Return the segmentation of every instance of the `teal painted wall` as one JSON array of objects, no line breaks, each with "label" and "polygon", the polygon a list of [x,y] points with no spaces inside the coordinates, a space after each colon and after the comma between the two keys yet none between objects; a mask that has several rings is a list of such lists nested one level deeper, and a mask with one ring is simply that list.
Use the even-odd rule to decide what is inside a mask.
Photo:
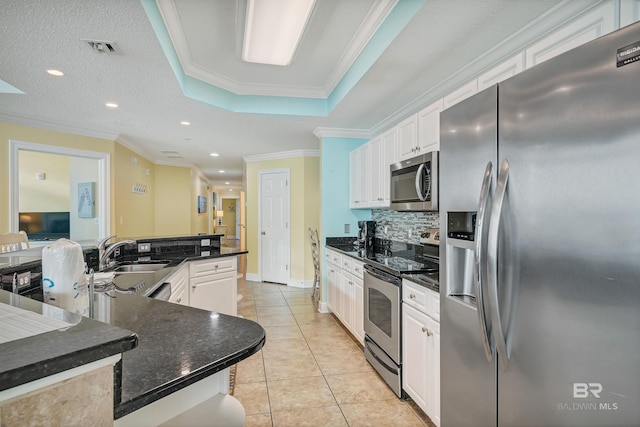
[{"label": "teal painted wall", "polygon": [[[349,163],[349,152],[368,141],[367,139],[342,138],[330,138],[324,137],[321,142],[320,172],[321,176],[321,219],[320,242],[322,249],[322,260],[324,260],[324,243],[326,237],[357,237],[357,221],[362,220],[371,220],[372,209],[349,209],[350,168]],[[322,261],[322,300],[326,301],[326,264]],[[344,224],[350,224],[350,233],[344,233]]]}]

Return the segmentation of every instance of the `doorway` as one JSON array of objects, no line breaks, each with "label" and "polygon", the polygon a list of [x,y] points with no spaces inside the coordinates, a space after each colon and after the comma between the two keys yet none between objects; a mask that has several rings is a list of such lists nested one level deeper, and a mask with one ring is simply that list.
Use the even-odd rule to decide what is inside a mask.
[{"label": "doorway", "polygon": [[[107,236],[110,230],[110,202],[109,198],[110,190],[110,155],[106,153],[89,151],[20,141],[10,140],[9,145],[10,154],[9,169],[9,194],[9,211],[10,229],[13,233],[19,230],[19,213],[21,205],[20,196],[20,154],[37,153],[69,157],[69,162],[73,165],[74,175],[83,168],[82,163],[91,163],[98,170],[89,180],[96,179],[94,188],[95,194],[95,212],[90,221],[97,229],[97,239],[101,239]],[[86,235],[86,239],[80,234],[86,233],[80,228],[75,228],[79,234],[74,237],[78,240],[93,240],[96,232]],[[70,199],[69,211],[77,213],[77,210],[72,208],[78,206],[77,194],[74,192]],[[83,162],[83,160],[89,160],[89,162]],[[78,186],[74,180],[74,186]],[[69,184],[71,188],[71,179]]]},{"label": "doorway", "polygon": [[262,281],[288,284],[290,273],[289,265],[290,255],[290,221],[289,217],[290,195],[289,179],[290,175],[289,169],[275,169],[258,172],[260,185],[259,190],[259,262]]}]

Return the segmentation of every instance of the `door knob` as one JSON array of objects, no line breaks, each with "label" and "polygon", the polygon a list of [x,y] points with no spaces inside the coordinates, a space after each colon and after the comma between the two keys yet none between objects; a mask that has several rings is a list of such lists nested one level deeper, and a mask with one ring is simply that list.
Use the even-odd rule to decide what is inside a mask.
[{"label": "door knob", "polygon": [[261,232],[262,235],[266,235],[266,232],[264,231]]}]

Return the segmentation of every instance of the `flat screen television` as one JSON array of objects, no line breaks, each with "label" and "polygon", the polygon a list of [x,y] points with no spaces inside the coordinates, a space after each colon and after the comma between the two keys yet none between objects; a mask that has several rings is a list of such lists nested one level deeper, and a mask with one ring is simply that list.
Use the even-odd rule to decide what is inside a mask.
[{"label": "flat screen television", "polygon": [[60,238],[70,238],[70,212],[19,212],[19,229],[26,232],[30,240],[56,240]]}]

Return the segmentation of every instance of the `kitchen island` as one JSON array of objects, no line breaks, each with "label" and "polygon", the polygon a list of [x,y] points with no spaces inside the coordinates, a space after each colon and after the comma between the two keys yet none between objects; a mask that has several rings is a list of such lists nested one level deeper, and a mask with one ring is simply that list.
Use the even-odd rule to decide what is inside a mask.
[{"label": "kitchen island", "polygon": [[[265,340],[265,330],[256,322],[220,313],[167,302],[145,296],[161,285],[172,272],[186,263],[211,259],[235,257],[247,251],[222,249],[199,256],[193,253],[170,257],[171,263],[161,270],[150,273],[117,275],[114,281],[119,288],[95,293],[93,319],[82,318],[70,327],[0,345],[0,379],[20,378],[20,373],[32,370],[34,366],[47,366],[46,349],[54,334],[59,348],[69,350],[63,357],[73,360],[75,348],[65,346],[67,338],[72,337],[88,325],[101,325],[124,331],[137,339],[137,348],[130,347],[113,366],[113,391],[112,406],[115,425],[158,425],[168,421],[184,422],[180,415],[189,417],[191,412],[202,418],[205,413],[210,418],[219,417],[231,404],[236,422],[243,414],[241,405],[230,396],[226,396],[229,380],[227,368],[261,350]],[[53,307],[0,290],[4,298],[2,302],[9,306],[13,301],[23,308],[41,312]],[[130,284],[144,277],[147,283],[143,292],[128,290]],[[1,381],[5,388],[17,387],[18,381]],[[21,363],[20,354],[29,355],[28,363]],[[168,259],[167,254],[163,253],[161,258]]]}]

